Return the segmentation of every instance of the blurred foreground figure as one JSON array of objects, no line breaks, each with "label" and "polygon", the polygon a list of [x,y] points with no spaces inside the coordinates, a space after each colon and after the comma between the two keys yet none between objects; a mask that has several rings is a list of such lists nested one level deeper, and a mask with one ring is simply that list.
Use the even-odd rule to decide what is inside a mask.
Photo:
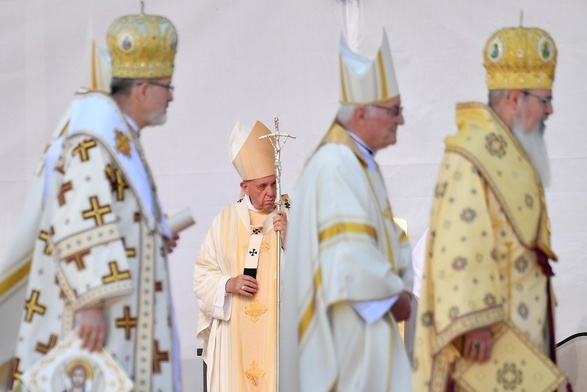
[{"label": "blurred foreground figure", "polygon": [[351,51],[342,36],[340,58],[342,104],[335,121],[305,166],[298,185],[296,206],[292,213],[284,275],[281,333],[280,391],[411,391],[410,364],[396,324],[409,318],[412,283],[411,256],[406,234],[395,224],[383,177],[374,158],[376,152],[396,143],[397,128],[404,123],[400,97],[387,38],[385,32],[376,58],[371,60]]},{"label": "blurred foreground figure", "polygon": [[[549,182],[548,158],[543,137],[546,119],[553,113],[552,92],[557,52],[552,36],[539,28],[503,28],[493,34],[485,45],[484,56],[490,104],[467,103],[457,104],[456,119],[459,132],[445,139],[446,147],[435,190],[417,323],[414,362],[414,391],[442,391],[455,389],[453,373],[468,364],[491,362],[504,377],[492,374],[485,382],[484,390],[505,390],[534,377],[531,354],[521,360],[522,366],[516,365],[514,355],[511,364],[502,364],[503,353],[493,350],[496,335],[510,321],[515,327],[511,329],[529,338],[530,352],[541,352],[554,360],[553,301],[550,278],[553,274],[548,260],[557,260],[551,246],[544,191]],[[556,369],[546,357],[543,363]]]},{"label": "blurred foreground figure", "polygon": [[135,391],[180,391],[179,361],[168,277],[167,254],[175,244],[176,235],[171,232],[161,211],[154,180],[139,140],[141,129],[165,123],[167,105],[173,100],[171,81],[177,47],[177,33],[172,23],[164,17],[141,14],[119,17],[109,28],[107,39],[112,65],[111,95],[98,92],[79,93],[73,101],[68,131],[47,152],[43,212],[34,251],[12,373],[11,387],[20,388],[19,376],[40,360],[70,331],[77,329],[86,347],[93,351],[105,349],[135,383]]}]

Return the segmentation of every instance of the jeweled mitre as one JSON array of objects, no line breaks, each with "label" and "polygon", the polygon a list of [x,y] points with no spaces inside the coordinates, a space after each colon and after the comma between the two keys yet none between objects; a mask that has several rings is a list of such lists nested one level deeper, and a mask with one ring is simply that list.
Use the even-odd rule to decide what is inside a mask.
[{"label": "jeweled mitre", "polygon": [[167,18],[155,15],[141,14],[137,15],[127,15],[116,19],[111,25],[107,34],[107,42],[112,60],[112,74],[114,78],[151,79],[171,77],[174,69],[174,58],[176,54],[178,41],[177,32],[174,26]]},{"label": "jeweled mitre", "polygon": [[530,28],[518,27],[516,28],[506,28],[499,30],[492,35],[487,42],[484,49],[484,65],[487,71],[487,85],[490,90],[515,89],[552,89],[554,78],[557,56],[557,50],[553,38],[545,31],[538,28]]}]

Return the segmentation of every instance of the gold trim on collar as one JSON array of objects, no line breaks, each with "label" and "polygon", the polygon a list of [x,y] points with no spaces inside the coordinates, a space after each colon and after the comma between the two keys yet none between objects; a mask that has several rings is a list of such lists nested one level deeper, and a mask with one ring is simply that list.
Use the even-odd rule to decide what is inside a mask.
[{"label": "gold trim on collar", "polygon": [[346,146],[350,148],[360,161],[363,167],[368,167],[367,163],[364,158],[356,143],[348,134],[348,133],[343,126],[334,121],[329,130],[320,142],[316,150],[325,144],[330,143],[341,144]]}]

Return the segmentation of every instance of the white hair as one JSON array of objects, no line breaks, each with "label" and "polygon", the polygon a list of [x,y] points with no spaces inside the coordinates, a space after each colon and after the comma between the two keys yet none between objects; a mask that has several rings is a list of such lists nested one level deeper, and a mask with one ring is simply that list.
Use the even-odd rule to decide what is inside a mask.
[{"label": "white hair", "polygon": [[488,106],[492,108],[493,109],[495,109],[502,100],[506,98],[511,90],[490,90],[488,96]]},{"label": "white hair", "polygon": [[341,105],[337,113],[336,118],[337,122],[345,126],[351,119],[354,114],[355,110],[360,107],[366,107],[370,114],[375,109],[369,105],[355,105],[341,104]]}]

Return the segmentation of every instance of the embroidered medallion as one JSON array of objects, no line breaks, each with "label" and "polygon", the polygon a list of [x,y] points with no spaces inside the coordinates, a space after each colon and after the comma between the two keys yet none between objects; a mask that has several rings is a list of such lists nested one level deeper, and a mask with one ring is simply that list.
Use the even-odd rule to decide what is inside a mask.
[{"label": "embroidered medallion", "polygon": [[424,327],[429,327],[432,325],[433,319],[433,315],[431,311],[427,311],[423,313],[421,317],[421,322]]},{"label": "embroidered medallion", "polygon": [[554,55],[554,45],[551,40],[545,37],[541,37],[538,43],[538,52],[540,57],[544,62],[548,62],[551,61]]},{"label": "embroidered medallion", "polygon": [[117,129],[115,130],[116,134],[116,148],[117,150],[128,158],[131,158],[130,147],[130,141],[128,137],[122,132]]},{"label": "embroidered medallion", "polygon": [[515,261],[514,266],[516,270],[520,273],[524,273],[526,270],[528,266],[528,262],[526,258],[523,256],[521,256]]},{"label": "embroidered medallion", "polygon": [[440,198],[443,197],[446,191],[448,183],[446,182],[442,182],[444,183],[438,184],[436,185],[435,190],[435,196],[436,198]]},{"label": "embroidered medallion", "polygon": [[258,321],[261,315],[265,313],[268,309],[267,307],[259,303],[258,299],[254,299],[250,304],[245,307],[245,314],[249,315],[249,316],[253,322],[254,322]]},{"label": "embroidered medallion", "polygon": [[526,194],[525,197],[525,203],[528,208],[532,209],[534,204],[534,200],[532,196],[528,194]]},{"label": "embroidered medallion", "polygon": [[464,269],[466,267],[468,263],[466,258],[462,257],[458,257],[456,258],[455,258],[452,264],[452,268],[455,270],[459,271]]},{"label": "embroidered medallion", "polygon": [[263,242],[261,245],[260,252],[264,252],[270,249],[271,248],[269,243],[267,242]]},{"label": "embroidered medallion", "polygon": [[496,304],[496,299],[494,295],[490,293],[487,293],[484,298],[484,301],[485,305],[489,307],[497,305]]},{"label": "embroidered medallion", "polygon": [[470,208],[467,208],[463,210],[460,216],[461,220],[468,223],[472,222],[476,217],[476,211]]},{"label": "embroidered medallion", "polygon": [[454,321],[455,320],[458,318],[460,311],[459,313],[459,308],[456,306],[452,306],[449,311],[449,316],[450,320]]},{"label": "embroidered medallion", "polygon": [[515,390],[517,385],[522,383],[523,372],[516,367],[515,363],[504,363],[503,367],[497,371],[497,383],[503,386],[505,390]]},{"label": "embroidered medallion", "polygon": [[524,303],[522,303],[518,306],[517,311],[518,313],[522,319],[527,319],[529,314],[529,310],[528,306]]},{"label": "embroidered medallion", "polygon": [[489,58],[493,63],[497,63],[501,58],[502,57],[504,52],[503,43],[499,37],[495,37],[487,46],[487,54]]},{"label": "embroidered medallion", "polygon": [[498,156],[496,157],[501,158],[506,155],[506,150],[507,144],[504,138],[500,135],[496,135],[495,133],[490,133],[486,138],[486,142],[485,146],[488,152],[493,156]]},{"label": "embroidered medallion", "polygon": [[118,37],[119,43],[119,47],[125,52],[131,52],[134,48],[135,44],[134,46],[135,39],[130,33],[126,32],[125,32]]},{"label": "embroidered medallion", "polygon": [[263,369],[260,369],[257,365],[256,361],[253,361],[250,367],[245,373],[246,377],[250,380],[255,387],[259,385],[259,378],[263,377],[266,373]]}]

